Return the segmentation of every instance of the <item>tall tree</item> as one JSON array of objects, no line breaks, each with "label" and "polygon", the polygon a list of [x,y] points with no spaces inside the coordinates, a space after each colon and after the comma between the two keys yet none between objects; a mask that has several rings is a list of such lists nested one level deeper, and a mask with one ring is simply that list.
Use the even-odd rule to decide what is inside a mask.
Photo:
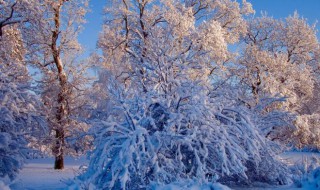
[{"label": "tall tree", "polygon": [[[300,117],[309,117],[307,111],[307,105],[313,98],[318,96],[314,91],[317,79],[317,71],[319,68],[319,52],[320,48],[316,33],[315,26],[310,26],[305,19],[300,17],[296,12],[293,16],[289,16],[284,20],[279,20],[264,16],[260,18],[255,18],[248,21],[248,31],[244,41],[246,45],[242,55],[238,61],[241,65],[242,72],[238,72],[243,83],[247,85],[256,101],[252,103],[254,104],[267,94],[278,95],[286,97],[287,101],[269,107],[266,111],[279,108],[280,107]],[[287,138],[292,138],[293,130],[280,130],[286,133]],[[301,126],[301,121],[306,119],[298,118],[299,124],[296,126],[299,132]],[[294,139],[299,141],[299,137]],[[308,123],[303,126],[307,127]],[[280,136],[285,135],[280,133]]]},{"label": "tall tree", "polygon": [[81,122],[77,123],[78,119],[76,112],[86,103],[82,98],[85,92],[86,84],[86,73],[87,65],[78,63],[77,57],[81,52],[81,47],[77,40],[77,36],[81,29],[81,26],[84,22],[84,16],[87,10],[88,2],[85,0],[78,1],[74,0],[61,0],[55,1],[47,0],[43,0],[37,4],[39,11],[32,14],[38,19],[34,19],[31,24],[26,26],[23,33],[28,47],[27,60],[41,71],[42,78],[41,85],[43,93],[43,101],[50,111],[49,124],[55,135],[54,140],[55,142],[52,149],[55,159],[54,169],[64,169],[64,156],[67,152],[66,148],[70,146],[66,141],[67,137],[72,136],[73,131],[83,130],[87,127],[86,124]]}]

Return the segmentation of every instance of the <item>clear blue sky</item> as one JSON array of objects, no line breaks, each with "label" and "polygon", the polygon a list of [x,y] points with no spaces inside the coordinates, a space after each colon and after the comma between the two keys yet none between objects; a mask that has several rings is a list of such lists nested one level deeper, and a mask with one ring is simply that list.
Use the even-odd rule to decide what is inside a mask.
[{"label": "clear blue sky", "polygon": [[107,0],[90,0],[90,1],[89,5],[90,11],[86,16],[86,24],[84,25],[84,29],[80,35],[79,36],[79,41],[83,46],[85,50],[85,54],[84,57],[85,57],[91,54],[90,53],[94,52],[98,38],[99,32],[101,31],[101,27],[103,23],[103,9],[107,2]]},{"label": "clear blue sky", "polygon": [[[308,19],[309,23],[312,24],[318,20],[320,21],[320,0],[246,0],[252,3],[253,7],[256,11],[256,16],[260,16],[261,11],[267,11],[268,15],[276,18],[284,18],[288,16],[288,15],[292,15],[296,9],[300,15]],[[103,20],[103,8],[106,4],[108,0],[90,0],[90,7],[91,11],[86,15],[87,23],[85,24],[83,32],[80,34],[79,39],[80,43],[84,46],[86,52],[83,57],[87,56],[95,50],[96,44]],[[320,29],[320,24],[319,22],[316,28]]]}]

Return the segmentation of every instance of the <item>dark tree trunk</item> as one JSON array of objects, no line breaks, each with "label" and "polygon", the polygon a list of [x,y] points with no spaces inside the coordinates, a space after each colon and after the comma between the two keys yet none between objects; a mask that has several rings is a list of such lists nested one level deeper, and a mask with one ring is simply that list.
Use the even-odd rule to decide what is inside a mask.
[{"label": "dark tree trunk", "polygon": [[54,169],[64,169],[64,148],[65,144],[64,139],[64,131],[62,127],[61,127],[57,129],[56,130],[56,144],[54,152],[55,154],[55,160]]},{"label": "dark tree trunk", "polygon": [[53,152],[55,156],[55,162],[54,169],[64,169],[64,159],[65,137],[65,132],[64,128],[67,121],[68,116],[66,99],[67,77],[64,71],[63,64],[60,57],[60,51],[57,44],[60,32],[60,14],[61,8],[65,0],[59,0],[58,6],[53,8],[54,12],[54,16],[55,30],[52,31],[52,40],[51,47],[53,59],[55,63],[58,72],[57,74],[59,79],[60,91],[58,95],[58,104],[59,106],[57,110],[56,117],[58,126],[56,126],[55,130],[56,134],[55,139],[56,142]]},{"label": "dark tree trunk", "polygon": [[55,160],[54,169],[64,169],[64,158],[63,154],[61,154],[57,156],[56,155]]},{"label": "dark tree trunk", "polygon": [[256,104],[258,104],[259,100],[259,92],[261,83],[260,70],[258,67],[256,67],[257,71],[257,77],[255,82],[254,83],[253,82],[251,86],[252,90],[251,88],[253,94],[256,101]]}]

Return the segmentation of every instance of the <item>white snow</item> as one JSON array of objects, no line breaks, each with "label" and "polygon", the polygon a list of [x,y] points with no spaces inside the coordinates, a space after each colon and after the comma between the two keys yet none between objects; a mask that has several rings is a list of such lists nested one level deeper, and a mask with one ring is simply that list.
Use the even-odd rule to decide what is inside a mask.
[{"label": "white snow", "polygon": [[[279,159],[281,160],[290,166],[294,165],[305,164],[309,164],[315,160],[313,159],[320,159],[320,153],[304,152],[299,152],[293,151],[295,152],[287,152],[280,155]],[[314,188],[312,185],[304,183],[304,187],[300,188],[294,187],[293,185],[281,186],[272,186],[264,184],[253,184],[254,187],[249,188],[247,187],[233,187],[233,189],[238,190],[319,190],[319,188]]]},{"label": "white snow", "polygon": [[320,153],[304,152],[285,152],[287,153],[283,153],[280,158],[281,160],[289,165],[300,164],[307,162],[307,163],[310,162],[315,158],[320,159]]},{"label": "white snow", "polygon": [[19,174],[17,178],[10,187],[13,190],[55,190],[64,189],[68,186],[65,183],[65,181],[76,176],[79,170],[79,167],[86,162],[84,158],[76,159],[69,157],[65,158],[65,170],[54,170],[53,168],[54,162],[54,158],[48,158],[29,160],[28,162]]},{"label": "white snow", "polygon": [[227,190],[231,190],[230,188],[226,186],[219,183],[215,183],[211,184],[210,183],[204,184],[200,184],[194,181],[185,181],[183,182],[179,182],[166,185],[162,186],[156,186],[151,189],[156,190],[187,190],[185,189],[192,190]]},{"label": "white snow", "polygon": [[[54,158],[44,158],[40,159],[28,160],[28,162],[19,174],[16,180],[11,184],[9,188],[4,182],[0,181],[0,190],[21,190],[56,190],[63,189],[67,188],[65,181],[76,176],[79,171],[80,166],[87,163],[84,157],[78,159],[67,157],[65,160],[65,169],[60,171],[53,169]],[[202,185],[195,183],[176,183],[167,185],[160,187],[154,187],[154,190],[182,190],[187,184],[188,189],[195,190],[203,190],[210,189],[210,186],[214,188],[214,190],[228,190],[229,188],[218,183],[207,185]],[[295,164],[302,163],[312,159],[312,157],[320,158],[320,153],[294,152],[287,152],[280,156],[282,160],[290,165]],[[267,186],[263,184],[254,184],[252,188],[244,187],[232,187],[232,189],[239,190],[270,190],[274,189],[279,190],[306,190],[309,188],[296,188],[292,186]]]},{"label": "white snow", "polygon": [[0,180],[0,190],[10,190],[10,189],[4,182]]}]

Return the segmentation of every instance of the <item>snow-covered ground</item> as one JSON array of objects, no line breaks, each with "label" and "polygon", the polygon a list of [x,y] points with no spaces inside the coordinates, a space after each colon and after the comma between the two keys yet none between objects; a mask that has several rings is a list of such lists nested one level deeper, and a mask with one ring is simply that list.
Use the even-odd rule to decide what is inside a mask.
[{"label": "snow-covered ground", "polygon": [[68,186],[64,183],[67,179],[73,178],[78,172],[80,166],[87,161],[83,158],[77,159],[69,157],[65,159],[65,169],[60,171],[53,169],[54,159],[50,158],[39,159],[29,160],[18,176],[14,183],[10,186],[12,190],[57,190],[64,189]]},{"label": "snow-covered ground", "polygon": [[[310,164],[316,158],[320,160],[320,153],[300,152],[287,152],[283,154],[282,154],[279,159],[281,159],[281,160],[289,165],[293,165],[295,164],[300,165],[305,163]],[[255,184],[254,187],[250,188],[246,187],[245,188],[237,187],[233,187],[233,189],[238,190],[312,190],[314,189],[306,188],[297,188],[292,186],[294,185],[282,186],[268,186],[268,187],[264,184]]]},{"label": "snow-covered ground", "polygon": [[320,153],[301,152],[300,152],[288,152],[281,155],[281,159],[286,163],[290,165],[297,164],[301,164],[306,162],[309,163],[315,158],[320,159]]},{"label": "snow-covered ground", "polygon": [[[78,172],[80,166],[86,163],[85,157],[81,157],[80,159],[76,159],[69,157],[65,159],[65,169],[61,171],[54,170],[53,168],[54,158],[49,158],[29,160],[14,182],[10,187],[13,190],[58,190],[67,188],[67,185],[65,183],[66,180],[74,177]],[[290,165],[297,163],[297,164],[311,161],[313,156],[320,159],[320,153],[293,152],[289,152],[282,155],[281,158],[282,160]],[[262,184],[261,185],[257,184],[255,187],[249,188],[232,187],[233,189],[240,190],[269,190],[273,189],[282,190],[297,190],[300,188],[293,188],[292,186],[272,187],[267,187]]]}]

